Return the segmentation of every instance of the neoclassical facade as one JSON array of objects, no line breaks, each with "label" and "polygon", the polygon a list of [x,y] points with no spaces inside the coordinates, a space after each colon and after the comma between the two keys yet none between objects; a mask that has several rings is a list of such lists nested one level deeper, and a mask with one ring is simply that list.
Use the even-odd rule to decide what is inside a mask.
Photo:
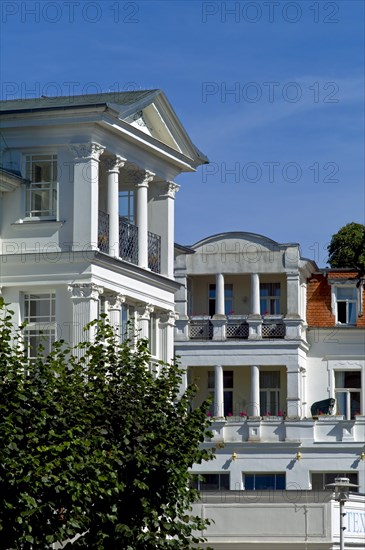
[{"label": "neoclassical facade", "polygon": [[84,332],[84,325],[105,312],[123,339],[128,321],[133,322],[141,335],[149,339],[153,357],[169,361],[173,356],[173,329],[175,318],[174,295],[178,287],[173,274],[174,200],[179,187],[173,180],[180,173],[194,170],[207,160],[192,143],[164,94],[157,89],[137,92],[113,93],[84,96],[1,101],[2,131],[0,181],[0,288],[5,301],[11,304],[17,322],[27,321],[25,344],[30,358],[34,355],[41,338],[47,349],[55,339],[63,338],[75,344],[92,335]]},{"label": "neoclassical facade", "polygon": [[[193,407],[210,397],[212,401],[207,413],[211,421],[212,438],[203,443],[216,449],[215,460],[193,466],[193,471],[203,499],[195,507],[195,511],[214,520],[205,533],[208,545],[217,550],[267,550],[289,548],[293,550],[334,550],[339,548],[338,507],[326,485],[339,475],[348,477],[360,493],[365,493],[365,344],[363,276],[350,270],[319,270],[314,262],[301,257],[299,246],[294,243],[280,244],[264,236],[242,232],[213,235],[189,247],[175,246],[175,278],[181,285],[176,296],[176,308],[179,315],[175,330],[175,350],[186,372],[185,383],[193,382],[199,387]],[[365,529],[364,497],[354,493],[346,506],[347,514],[345,519],[347,543],[353,548],[364,549]],[[321,414],[319,402],[331,400],[335,403],[329,414]]]}]

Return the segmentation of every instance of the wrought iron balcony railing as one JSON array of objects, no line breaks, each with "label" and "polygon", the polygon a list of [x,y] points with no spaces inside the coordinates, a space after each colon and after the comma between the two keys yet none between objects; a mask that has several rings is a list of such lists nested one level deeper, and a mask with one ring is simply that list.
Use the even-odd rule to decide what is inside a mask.
[{"label": "wrought iron balcony railing", "polygon": [[151,271],[158,273],[160,273],[161,269],[161,237],[149,231],[148,234],[148,266]]},{"label": "wrought iron balcony railing", "polygon": [[138,227],[133,224],[129,223],[125,218],[119,216],[119,254],[122,259],[129,262],[134,264],[138,264]]},{"label": "wrought iron balcony railing", "polygon": [[101,252],[108,253],[109,251],[109,215],[103,211],[99,210],[98,215],[98,247]]},{"label": "wrought iron balcony railing", "polygon": [[[126,261],[138,265],[138,227],[129,222],[126,218],[119,216],[119,256]],[[149,231],[148,234],[148,266],[150,270],[157,273],[161,273],[161,237]],[[99,211],[98,222],[98,246],[101,252],[109,254],[109,215],[103,211]]]}]

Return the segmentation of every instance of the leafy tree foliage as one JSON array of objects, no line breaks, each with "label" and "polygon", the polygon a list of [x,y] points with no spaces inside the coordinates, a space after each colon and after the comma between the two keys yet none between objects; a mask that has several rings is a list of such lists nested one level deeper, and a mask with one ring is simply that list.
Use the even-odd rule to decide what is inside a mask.
[{"label": "leafy tree foliage", "polygon": [[[183,550],[203,541],[195,534],[206,526],[205,522],[191,514],[191,503],[199,496],[190,486],[189,466],[211,458],[212,451],[201,448],[200,444],[207,434],[206,403],[192,412],[188,405],[195,391],[192,386],[180,397],[179,392],[182,373],[177,364],[167,365],[160,362],[158,377],[149,367],[151,359],[146,340],[139,340],[135,348],[128,343],[116,345],[112,328],[104,322],[94,322],[96,336],[93,342],[85,342],[79,346],[78,355],[62,341],[56,343],[51,354],[44,358],[41,349],[36,362],[29,362],[20,347],[20,332],[14,331],[11,313],[0,303],[0,438],[0,545],[2,549],[48,549],[52,543],[69,540],[65,546],[70,549],[151,550]],[[81,535],[75,542],[69,541],[76,535]]]},{"label": "leafy tree foliage", "polygon": [[337,233],[333,235],[328,248],[329,255],[328,262],[332,268],[344,268],[348,267],[355,268],[359,270],[365,270],[365,226],[354,222],[352,222],[341,228]]}]

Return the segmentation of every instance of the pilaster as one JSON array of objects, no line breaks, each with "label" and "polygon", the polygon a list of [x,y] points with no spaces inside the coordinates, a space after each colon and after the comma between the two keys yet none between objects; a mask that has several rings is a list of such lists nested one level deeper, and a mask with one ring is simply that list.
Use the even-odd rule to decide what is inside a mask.
[{"label": "pilaster", "polygon": [[164,362],[171,363],[174,359],[174,335],[175,325],[178,315],[172,310],[167,311],[159,314],[160,342],[160,354],[161,358]]},{"label": "pilaster", "polygon": [[103,287],[93,283],[74,283],[67,286],[70,293],[73,307],[72,345],[74,346],[89,339],[91,341],[94,337],[95,333],[93,327],[85,331],[84,326],[98,317],[98,305],[99,297],[103,292]]},{"label": "pilaster", "polygon": [[95,250],[98,246],[98,206],[99,184],[99,163],[100,157],[104,150],[104,147],[97,143],[92,142],[88,143],[70,144],[69,148],[74,156],[73,179],[73,203],[74,207],[73,220],[73,250]]},{"label": "pilaster", "polygon": [[116,339],[119,340],[121,335],[120,333],[121,329],[121,311],[122,307],[126,300],[125,296],[118,294],[107,296],[108,307],[109,321],[110,325],[114,328]]},{"label": "pilaster", "polygon": [[138,316],[139,333],[139,337],[149,340],[149,326],[150,316],[154,311],[154,306],[151,304],[144,304],[139,305],[136,309]]}]

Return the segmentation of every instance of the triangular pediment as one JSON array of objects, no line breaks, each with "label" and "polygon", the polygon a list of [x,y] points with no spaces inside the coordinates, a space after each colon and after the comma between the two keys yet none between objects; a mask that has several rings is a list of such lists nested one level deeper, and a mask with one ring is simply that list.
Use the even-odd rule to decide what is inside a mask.
[{"label": "triangular pediment", "polygon": [[175,150],[193,159],[197,157],[200,159],[200,163],[208,161],[204,154],[200,152],[192,142],[173,109],[163,92],[157,90],[141,98],[137,101],[126,108],[123,105],[121,111],[121,119],[148,135],[156,139]]}]

